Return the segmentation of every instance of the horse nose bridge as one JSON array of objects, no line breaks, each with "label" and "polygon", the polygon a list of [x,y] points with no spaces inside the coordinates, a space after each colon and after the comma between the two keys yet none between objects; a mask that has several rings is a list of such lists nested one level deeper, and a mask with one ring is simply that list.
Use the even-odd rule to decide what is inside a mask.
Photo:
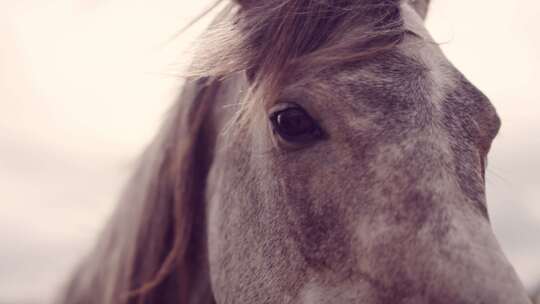
[{"label": "horse nose bridge", "polygon": [[453,154],[447,137],[437,128],[433,126],[403,137],[398,143],[393,143],[381,152],[387,162],[389,158],[393,158],[391,162],[396,171],[402,171],[406,174],[420,176],[441,174],[444,171],[449,171],[453,164]]},{"label": "horse nose bridge", "polygon": [[483,303],[496,304],[510,303],[521,304],[529,304],[525,290],[512,267],[506,259],[495,238],[487,221],[476,222],[457,215],[452,217],[450,233],[442,235],[428,233],[431,228],[427,227],[415,232],[402,232],[405,227],[372,229],[368,235],[373,237],[368,252],[364,247],[358,255],[362,261],[362,279],[366,279],[366,273],[370,274],[367,281],[381,298],[381,303],[400,303],[423,304],[433,303],[448,304],[452,303],[473,304]]},{"label": "horse nose bridge", "polygon": [[[435,249],[425,256],[425,261],[430,260],[430,262],[425,264],[421,261],[416,261],[421,268],[430,273],[432,283],[427,285],[433,297],[445,296],[453,300],[447,302],[443,301],[440,303],[487,303],[494,304],[511,303],[522,304],[529,303],[525,290],[515,271],[506,258],[492,231],[488,221],[480,217],[471,217],[467,212],[453,212],[451,216],[449,233],[442,236],[436,235],[430,240],[434,245]],[[418,252],[417,256],[422,258],[422,253]],[[442,238],[437,240],[437,236]]]},{"label": "horse nose bridge", "polygon": [[[373,277],[381,281],[378,285],[401,292],[393,303],[399,303],[403,297],[411,296],[417,300],[408,303],[422,304],[427,303],[476,303],[500,304],[505,303],[528,303],[525,291],[513,268],[506,259],[494,235],[488,220],[462,205],[452,203],[452,196],[423,195],[424,192],[408,191],[409,195],[395,196],[394,200],[383,202],[384,208],[368,222],[359,222],[356,230],[363,243],[359,243],[357,255],[361,262],[362,269],[374,269]],[[400,289],[405,283],[409,287]],[[439,201],[444,197],[447,201]]]},{"label": "horse nose bridge", "polygon": [[422,196],[414,195],[416,200],[421,198],[425,200],[440,201],[446,200],[445,196],[454,196],[460,191],[453,175],[454,168],[453,161],[453,155],[447,145],[447,143],[432,136],[426,135],[420,138],[406,139],[397,144],[389,146],[381,150],[373,167],[377,168],[378,174],[377,175],[387,187],[395,192],[399,192],[400,197],[405,198],[407,193],[422,193],[427,194]]},{"label": "horse nose bridge", "polygon": [[530,303],[527,297],[525,289],[510,264],[504,259],[486,259],[486,261],[480,261],[472,259],[457,261],[453,262],[448,268],[443,267],[437,281],[437,287],[433,291],[433,298],[446,297],[453,300],[446,302],[442,301],[441,303],[479,303],[502,304],[510,303],[521,304],[525,304]]}]

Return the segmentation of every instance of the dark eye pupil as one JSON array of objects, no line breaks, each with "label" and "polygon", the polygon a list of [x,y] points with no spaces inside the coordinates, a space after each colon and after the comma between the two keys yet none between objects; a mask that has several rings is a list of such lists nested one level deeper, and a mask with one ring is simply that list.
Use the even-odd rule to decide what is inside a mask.
[{"label": "dark eye pupil", "polygon": [[278,113],[276,118],[277,130],[282,136],[291,137],[298,137],[304,135],[308,135],[314,132],[317,127],[315,123],[312,118],[308,116],[305,112],[299,109],[289,109]]}]

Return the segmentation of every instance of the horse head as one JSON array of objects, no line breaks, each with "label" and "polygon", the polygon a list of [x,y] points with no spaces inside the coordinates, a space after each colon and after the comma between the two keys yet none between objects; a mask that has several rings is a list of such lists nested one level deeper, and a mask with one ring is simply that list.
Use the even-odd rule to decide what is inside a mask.
[{"label": "horse head", "polygon": [[489,148],[501,124],[492,103],[449,62],[424,27],[428,1],[368,0],[241,0],[229,5],[207,32],[183,92],[159,136],[144,155],[139,168],[96,249],[81,266],[67,290],[65,303],[230,303],[241,304],[264,303],[344,303],[441,304],[458,303],[530,303],[516,273],[503,254],[491,229],[486,205],[484,176]]}]

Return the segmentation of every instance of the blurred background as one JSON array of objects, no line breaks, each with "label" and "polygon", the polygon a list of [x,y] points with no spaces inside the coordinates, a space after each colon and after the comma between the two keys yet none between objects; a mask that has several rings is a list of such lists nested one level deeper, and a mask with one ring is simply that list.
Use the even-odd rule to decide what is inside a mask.
[{"label": "blurred background", "polygon": [[[136,158],[157,129],[182,84],[181,73],[189,59],[189,47],[208,22],[207,18],[173,40],[168,40],[207,7],[211,1],[165,0],[155,1],[129,0],[0,0],[0,211],[0,303],[47,303],[62,285],[70,271],[90,247],[114,206],[122,186],[132,170]],[[535,0],[507,1],[475,0],[433,0],[428,27],[451,61],[493,101],[503,121],[503,128],[491,151],[487,180],[489,209],[495,231],[506,253],[530,292],[540,287],[540,37],[540,3]]]}]

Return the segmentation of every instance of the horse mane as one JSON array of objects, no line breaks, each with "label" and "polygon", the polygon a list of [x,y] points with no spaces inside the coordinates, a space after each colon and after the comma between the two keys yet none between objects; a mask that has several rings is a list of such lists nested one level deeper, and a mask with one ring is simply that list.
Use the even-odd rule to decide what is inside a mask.
[{"label": "horse mane", "polygon": [[187,81],[180,99],[189,103],[180,102],[176,104],[157,138],[143,154],[138,168],[126,187],[120,203],[105,229],[95,249],[78,268],[74,277],[68,286],[61,303],[167,303],[171,299],[177,299],[176,303],[185,303],[189,282],[187,269],[194,253],[190,251],[193,244],[198,236],[194,227],[203,220],[201,206],[205,180],[209,165],[207,161],[207,147],[211,145],[207,138],[203,124],[218,88],[217,82],[206,78]]},{"label": "horse mane", "polygon": [[[355,61],[375,52],[391,48],[399,42],[403,33],[398,0],[267,0],[262,1],[241,1],[242,7],[237,4],[229,4],[204,36],[181,95],[159,135],[141,158],[140,165],[127,187],[119,205],[93,251],[80,266],[66,290],[62,303],[90,304],[165,303],[187,303],[192,282],[198,274],[192,265],[198,257],[195,251],[201,238],[201,228],[204,224],[204,193],[206,177],[210,166],[211,143],[206,135],[207,129],[205,122],[219,90],[222,77],[245,71],[256,84],[260,74],[279,82],[281,73],[300,59],[321,66]],[[350,35],[356,39],[337,40],[343,32],[349,32],[360,22],[366,25]]]},{"label": "horse mane", "polygon": [[[370,54],[391,48],[401,41],[404,32],[402,19],[400,13],[400,0],[267,0],[263,1],[237,0],[245,6],[241,8],[236,5],[230,5],[225,8],[219,22],[214,23],[202,38],[189,73],[190,76],[221,76],[240,71],[247,71],[251,74],[261,74],[266,78],[278,76],[296,61],[300,60],[327,66],[365,59]],[[351,39],[343,39],[343,33],[350,33]]]}]

